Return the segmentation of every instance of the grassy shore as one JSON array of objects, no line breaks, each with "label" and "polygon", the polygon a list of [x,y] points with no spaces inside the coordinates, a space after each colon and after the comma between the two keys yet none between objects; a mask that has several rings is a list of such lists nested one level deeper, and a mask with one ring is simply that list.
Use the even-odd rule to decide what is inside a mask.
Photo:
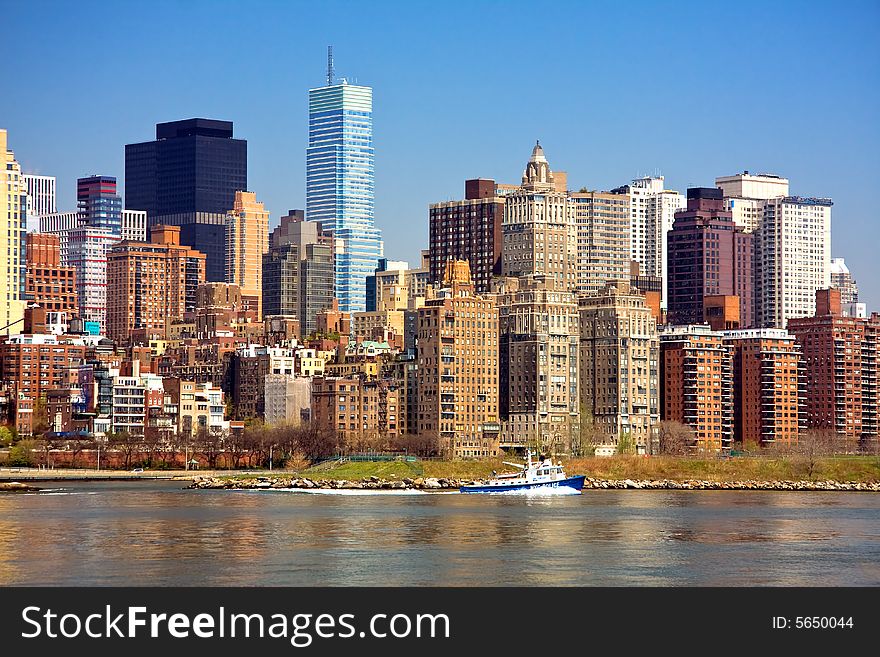
[{"label": "grassy shore", "polygon": [[[598,479],[669,480],[675,481],[702,480],[723,482],[752,480],[759,481],[790,480],[819,481],[824,480],[873,483],[880,481],[880,456],[838,456],[809,459],[802,457],[765,457],[703,458],[615,456],[608,458],[589,458],[564,460],[567,474],[583,474]],[[467,461],[370,462],[327,463],[301,471],[302,475],[316,478],[356,480],[373,476],[385,479],[412,477],[444,477],[454,479],[474,479],[488,477],[494,469],[499,472],[514,471],[499,460]]]}]

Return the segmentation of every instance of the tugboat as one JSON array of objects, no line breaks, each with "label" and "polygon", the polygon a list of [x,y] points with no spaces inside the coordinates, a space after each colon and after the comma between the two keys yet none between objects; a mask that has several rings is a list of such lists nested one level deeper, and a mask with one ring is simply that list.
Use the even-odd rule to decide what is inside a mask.
[{"label": "tugboat", "polygon": [[527,461],[525,465],[507,462],[505,464],[518,468],[519,472],[496,475],[493,471],[493,478],[484,483],[473,483],[460,486],[460,493],[486,493],[551,488],[567,487],[580,491],[584,487],[585,475],[567,477],[561,464],[554,464],[550,458],[541,454],[537,461],[532,462],[532,451],[527,450]]}]

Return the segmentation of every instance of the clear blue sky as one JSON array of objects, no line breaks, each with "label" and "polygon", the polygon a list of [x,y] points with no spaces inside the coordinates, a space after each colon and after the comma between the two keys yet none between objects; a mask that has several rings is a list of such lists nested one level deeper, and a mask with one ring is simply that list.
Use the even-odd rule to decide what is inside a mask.
[{"label": "clear blue sky", "polygon": [[427,247],[427,204],[463,196],[463,179],[478,176],[517,183],[535,139],[541,139],[552,168],[567,171],[570,186],[608,189],[647,173],[662,172],[671,188],[713,184],[715,176],[743,171],[772,172],[789,177],[792,194],[833,197],[833,257],[845,257],[871,310],[880,310],[880,220],[877,197],[880,175],[880,4],[873,2],[498,2],[206,2],[58,2],[1,0],[2,29],[0,126],[9,129],[11,145],[26,171],[58,176],[60,210],[74,209],[76,177],[92,173],[114,175],[124,182],[124,144],[152,139],[156,122],[200,116],[234,121],[236,134],[249,142],[249,187],[266,203],[275,224],[287,209],[303,207],[308,88],[323,84],[327,44],[333,44],[338,75],[373,87],[376,161],[376,223],[384,232],[387,257],[417,262],[419,249]]}]

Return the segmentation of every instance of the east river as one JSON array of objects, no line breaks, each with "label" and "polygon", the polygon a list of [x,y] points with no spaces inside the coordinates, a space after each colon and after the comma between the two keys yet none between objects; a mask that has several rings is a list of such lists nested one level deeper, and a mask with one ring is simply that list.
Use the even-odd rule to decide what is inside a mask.
[{"label": "east river", "polygon": [[588,491],[574,496],[480,495],[433,493],[324,494],[286,491],[185,490],[181,481],[42,483],[43,493],[0,494],[0,585],[359,586],[599,586],[719,586],[732,585],[813,586],[880,585],[880,493],[835,492],[689,491]]}]

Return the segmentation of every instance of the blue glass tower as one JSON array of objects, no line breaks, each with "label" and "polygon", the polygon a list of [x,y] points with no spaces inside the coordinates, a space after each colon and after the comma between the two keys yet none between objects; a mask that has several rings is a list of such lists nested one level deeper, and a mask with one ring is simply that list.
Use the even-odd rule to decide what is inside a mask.
[{"label": "blue glass tower", "polygon": [[341,311],[358,312],[366,310],[366,278],[373,274],[383,253],[381,233],[374,225],[374,151],[372,141],[372,88],[328,81],[330,85],[309,90],[309,142],[307,150],[307,219],[320,222],[323,230],[333,234],[335,259],[335,294]]}]

